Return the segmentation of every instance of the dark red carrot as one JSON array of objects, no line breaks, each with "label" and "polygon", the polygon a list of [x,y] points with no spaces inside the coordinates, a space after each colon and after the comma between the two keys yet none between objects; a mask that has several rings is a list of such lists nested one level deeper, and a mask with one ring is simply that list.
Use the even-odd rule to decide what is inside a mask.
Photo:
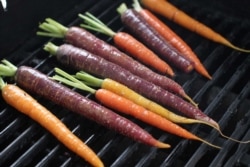
[{"label": "dark red carrot", "polygon": [[168,148],[169,145],[161,142],[152,137],[150,134],[131,121],[117,114],[110,110],[87,98],[72,90],[67,87],[52,80],[46,75],[30,67],[24,66],[14,69],[8,68],[14,78],[17,84],[18,85],[28,91],[34,93],[47,99],[58,105],[59,105],[69,110],[77,113],[105,127],[113,130],[117,132],[135,140],[142,143],[161,148]]},{"label": "dark red carrot", "polygon": [[[99,101],[104,105],[119,112],[130,115],[146,123],[162,130],[169,133],[188,139],[200,141],[205,143],[213,147],[220,148],[208,142],[189,132],[183,128],[176,124],[155,113],[149,110],[148,110],[141,106],[126,98],[106,89],[102,89],[93,90],[93,89],[74,77],[60,69],[56,68],[55,69],[57,75],[53,76],[52,78],[65,84],[94,94],[96,99]],[[123,92],[123,89],[119,90]],[[133,96],[133,94],[130,95]]]},{"label": "dark red carrot", "polygon": [[93,152],[94,151],[90,148],[75,135],[53,114],[38,102],[26,92],[17,86],[13,84],[5,84],[0,76],[0,88],[2,92],[2,96],[7,103],[16,109],[20,112],[27,115],[49,131],[52,134],[63,144],[73,152],[74,152],[82,158],[83,158],[87,161],[92,165],[96,167],[105,167],[99,157]]},{"label": "dark red carrot", "polygon": [[[176,114],[170,111],[156,103],[142,96],[134,91],[130,89],[126,86],[113,80],[108,78],[102,79],[97,78],[83,71],[77,72],[74,76],[67,73],[62,70],[55,68],[56,75],[52,77],[53,79],[70,86],[95,94],[95,97],[105,105],[120,112],[131,115],[149,124],[166,131],[176,135],[184,138],[197,140],[198,139],[188,132],[187,132],[174,123],[188,124],[195,123],[199,123],[204,124],[210,126],[214,128],[224,137],[233,141],[241,143],[249,143],[250,141],[240,141],[236,139],[231,138],[223,134],[219,128],[219,124],[217,124],[217,127],[206,122],[194,119],[187,118]],[[88,86],[92,86],[101,89],[95,90]],[[166,118],[169,121],[165,121]]]},{"label": "dark red carrot", "polygon": [[40,28],[46,32],[37,32],[38,35],[45,36],[60,38],[64,38],[67,42],[77,47],[82,48],[97,55],[102,57],[107,60],[119,65],[124,68],[129,70],[132,73],[147,80],[156,84],[169,91],[180,95],[188,100],[192,103],[195,104],[190,97],[186,94],[184,90],[178,83],[171,79],[164,76],[158,74],[147,68],[140,63],[134,60],[128,56],[118,50],[118,49],[104,41],[98,38],[89,32],[82,28],[78,27],[72,27],[68,28],[53,20],[49,18],[44,23],[40,24],[39,28]]},{"label": "dark red carrot", "polygon": [[202,75],[209,79],[213,79],[212,78],[197,56],[193,51],[188,45],[188,44],[179,37],[175,32],[159,19],[152,13],[149,10],[145,9],[142,8],[139,3],[138,0],[134,0],[134,1],[133,5],[135,10],[138,11],[141,16],[146,20],[148,24],[158,32],[164,38],[173,46],[179,51],[187,58],[193,61],[195,70]]},{"label": "dark red carrot", "polygon": [[86,11],[85,15],[79,14],[79,17],[83,19],[86,24],[80,24],[81,27],[99,32],[112,37],[114,42],[117,47],[127,53],[136,58],[136,59],[152,68],[156,69],[157,71],[163,73],[161,74],[166,74],[172,77],[174,76],[174,72],[172,68],[164,61],[161,59],[153,52],[149,49],[142,43],[129,34],[125,32],[115,32],[97,18],[91,14],[87,12]]},{"label": "dark red carrot", "polygon": [[156,31],[150,27],[150,26],[145,20],[136,10],[132,9],[128,9],[126,5],[124,3],[120,5],[118,9],[117,9],[121,16],[121,20],[122,22],[125,26],[127,28],[134,34],[147,46],[160,56],[167,60],[170,65],[170,63],[172,64],[185,72],[189,72],[194,69],[193,68],[193,62],[192,62],[184,56],[172,46]]},{"label": "dark red carrot", "polygon": [[51,43],[49,43],[43,48],[51,53],[56,55],[58,61],[65,65],[66,65],[80,71],[82,70],[96,75],[105,78],[109,78],[119,82],[129,87],[129,88],[146,97],[165,106],[171,107],[181,112],[190,117],[207,122],[212,125],[217,127],[217,123],[210,118],[206,115],[197,107],[187,102],[181,98],[148,81],[141,78],[135,75],[123,68],[100,57],[84,50],[73,46],[68,44],[64,44],[58,47]]}]

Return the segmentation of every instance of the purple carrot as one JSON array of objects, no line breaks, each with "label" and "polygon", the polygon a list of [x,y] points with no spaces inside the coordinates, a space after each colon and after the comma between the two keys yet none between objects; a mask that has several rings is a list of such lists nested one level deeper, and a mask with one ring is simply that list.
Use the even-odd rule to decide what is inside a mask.
[{"label": "purple carrot", "polygon": [[[134,140],[148,145],[157,147],[162,148],[169,148],[170,146],[155,139],[146,131],[131,121],[115,113],[109,109],[87,98],[63,85],[50,79],[48,76],[30,67],[22,66],[18,68],[9,68],[11,72],[7,75],[14,75],[15,80],[18,85],[26,90],[36,94],[45,98],[51,101],[56,104],[61,106],[69,110],[79,114],[105,127],[113,130]],[[1,67],[0,72],[5,72],[7,71],[1,71]]]},{"label": "purple carrot", "polygon": [[[165,76],[158,74],[154,72],[150,69],[138,62],[108,43],[98,38],[94,35],[88,31],[82,28],[73,26],[68,28],[53,20],[49,18],[45,20],[48,21],[43,23],[38,27],[46,32],[37,32],[38,35],[45,36],[61,38],[64,38],[66,42],[71,44],[77,47],[82,48],[102,57],[107,60],[119,65],[124,68],[129,70],[130,72],[158,85],[165,89],[169,91],[177,94],[185,98],[192,103],[195,104],[190,97],[186,94],[184,90],[178,83],[171,79]],[[49,27],[52,27],[53,31],[52,33]]]},{"label": "purple carrot", "polygon": [[157,53],[170,63],[174,65],[178,68],[185,72],[189,72],[194,69],[193,68],[193,62],[187,59],[177,50],[172,46],[163,38],[161,36],[158,32],[151,28],[151,27],[145,20],[136,10],[132,9],[128,9],[124,3],[118,8],[118,11],[121,15],[121,20],[124,25],[146,45],[151,49]]},{"label": "purple carrot", "polygon": [[139,77],[133,74],[127,70],[117,65],[102,58],[83,49],[78,48],[68,44],[64,44],[58,47],[51,43],[48,43],[44,49],[55,55],[58,61],[67,66],[73,68],[77,70],[82,70],[86,72],[91,73],[104,78],[109,78],[117,81],[129,87],[129,88],[146,97],[160,103],[165,106],[169,106],[190,117],[207,122],[212,125],[218,127],[217,123],[210,118],[206,115],[198,108],[179,97],[150,82]]}]

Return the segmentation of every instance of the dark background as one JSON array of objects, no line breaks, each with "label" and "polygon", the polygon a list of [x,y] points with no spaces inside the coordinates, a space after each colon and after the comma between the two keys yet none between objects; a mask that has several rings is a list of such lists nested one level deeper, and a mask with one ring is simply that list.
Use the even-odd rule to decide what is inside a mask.
[{"label": "dark background", "polygon": [[[76,8],[77,10],[77,4],[85,2],[89,0],[52,0],[7,0],[7,10],[5,13],[1,7],[0,12],[0,58],[6,57],[22,45],[26,41],[30,38],[35,36],[35,33],[40,22],[44,21],[45,17],[51,17],[55,19],[59,18],[63,16],[66,17],[70,20],[70,16],[64,16],[64,15],[69,9]],[[246,19],[250,19],[250,2],[247,0],[242,0],[238,1],[234,0],[227,1],[229,0],[190,0],[185,2],[185,0],[178,0],[182,3],[190,3],[198,5],[202,7],[215,10],[225,14],[229,17],[237,17]]]}]

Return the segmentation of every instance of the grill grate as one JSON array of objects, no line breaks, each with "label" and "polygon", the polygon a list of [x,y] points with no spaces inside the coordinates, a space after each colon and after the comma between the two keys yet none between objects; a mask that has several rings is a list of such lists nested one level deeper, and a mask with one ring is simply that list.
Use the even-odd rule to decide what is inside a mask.
[{"label": "grill grate", "polygon": [[[187,129],[207,140],[223,147],[220,151],[198,142],[182,139],[178,137],[170,135],[130,117],[127,117],[144,128],[154,136],[160,140],[171,144],[173,148],[165,150],[149,147],[131,140],[112,131],[106,129],[84,118],[53,104],[50,102],[34,95],[38,101],[50,110],[62,120],[71,130],[91,147],[100,157],[106,166],[182,166],[247,166],[250,164],[249,159],[249,154],[250,150],[249,145],[239,144],[220,137],[218,133],[210,128],[203,125],[182,125]],[[177,71],[177,75],[175,80],[181,84],[189,95],[198,103],[200,108],[207,114],[219,122],[223,132],[227,135],[240,140],[246,140],[250,139],[250,133],[249,129],[250,125],[250,83],[249,79],[250,67],[250,58],[247,54],[238,52],[217,44],[211,42],[185,30],[171,22],[162,18],[171,27],[192,47],[213,76],[213,80],[209,81],[201,77],[193,71],[191,74],[184,74]],[[9,106],[0,97],[0,166],[89,166],[86,162],[75,155],[58,142],[54,137],[36,123]],[[225,14],[206,8],[202,10],[197,6],[188,3],[187,5],[177,0],[172,2],[185,11],[199,20],[212,27],[238,46],[250,48],[249,38],[250,34],[249,32],[250,24],[247,20],[243,21],[233,17],[228,20]],[[38,37],[34,35],[17,49],[6,57],[9,60],[18,66],[23,65],[31,66],[48,75],[52,75],[54,67],[59,67],[68,71],[57,62],[54,57],[43,51],[42,47],[49,40],[45,38]],[[132,3],[129,1],[121,1],[104,0],[102,1],[86,1],[79,3],[58,18],[57,20],[65,25],[79,25],[80,20],[76,17],[78,13],[82,13],[88,11],[98,17],[115,31],[126,30],[123,27],[115,10],[121,2]],[[111,43],[112,40],[100,34],[95,34],[99,37]],[[55,39],[49,39],[58,44],[62,42]],[[88,97],[94,99],[90,94],[83,94]]]}]

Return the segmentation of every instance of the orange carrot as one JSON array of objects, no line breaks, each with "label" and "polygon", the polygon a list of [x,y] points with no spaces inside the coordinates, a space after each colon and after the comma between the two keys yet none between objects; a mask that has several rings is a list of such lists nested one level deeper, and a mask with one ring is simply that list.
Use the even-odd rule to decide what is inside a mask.
[{"label": "orange carrot", "polygon": [[79,14],[79,17],[83,19],[87,24],[81,24],[80,26],[82,27],[100,32],[104,34],[112,37],[114,42],[116,46],[142,62],[147,65],[157,70],[162,73],[170,75],[172,78],[174,75],[174,73],[172,69],[166,62],[161,59],[152,51],[139,41],[129,34],[125,32],[115,32],[113,31],[93,15],[87,12],[85,15]]},{"label": "orange carrot", "polygon": [[64,77],[62,77],[58,75],[53,76],[52,78],[70,86],[87,91],[94,94],[97,100],[98,100],[103,104],[108,107],[119,112],[130,115],[146,123],[162,130],[178,136],[181,137],[188,139],[200,141],[209,145],[216,148],[221,148],[208,142],[202,139],[191,133],[174,123],[155,113],[146,109],[143,107],[126,98],[106,89],[100,89],[93,91],[93,89],[89,87],[80,81],[71,76],[63,71],[57,68],[54,70],[59,74],[63,76]]},{"label": "orange carrot", "polygon": [[102,103],[107,106],[115,110],[131,115],[136,118],[146,123],[162,130],[178,136],[181,137],[188,139],[200,141],[205,143],[211,146],[217,148],[221,148],[208,142],[202,139],[191,133],[174,123],[156,114],[129,100],[110,91],[103,89],[98,89],[95,93],[95,97]]},{"label": "orange carrot", "polygon": [[236,46],[219,34],[207,26],[189,16],[185,13],[174,6],[167,1],[165,0],[141,0],[141,3],[147,8],[152,11],[165,17],[186,28],[191,31],[195,32],[200,35],[215,42],[222,44],[236,50],[244,52],[250,52],[250,50],[243,49]]},{"label": "orange carrot", "polygon": [[140,4],[139,4],[138,0],[134,0],[134,2],[133,6],[148,23],[151,26],[157,31],[158,31],[161,36],[163,37],[172,45],[184,55],[182,56],[184,56],[189,59],[194,63],[194,67],[196,71],[200,73],[202,75],[208,78],[208,79],[212,79],[212,78],[203,65],[200,61],[199,59],[189,46],[188,46],[186,42],[185,42],[171,29],[159,19],[152,13],[149,10],[141,8]]},{"label": "orange carrot", "polygon": [[89,74],[85,73],[81,71],[82,72],[77,72],[77,73],[75,77],[86,83],[95,87],[100,87],[103,89],[108,90],[131,101],[136,104],[170,121],[174,123],[185,124],[193,124],[197,123],[207,125],[215,129],[219,132],[221,136],[233,141],[241,143],[249,143],[250,141],[250,140],[244,141],[240,141],[236,139],[232,138],[229,137],[223,134],[218,123],[212,120],[207,121],[212,118],[207,117],[208,120],[201,119],[193,119],[178,115],[170,111],[157,103],[146,98],[137,93],[130,89],[126,86],[120,83],[108,78],[103,79],[99,79]]},{"label": "orange carrot", "polygon": [[102,162],[96,154],[84,143],[67,128],[59,119],[44,107],[37,102],[37,101],[24,91],[18,87],[14,85],[10,84],[5,84],[1,78],[0,81],[0,86],[2,91],[2,95],[5,101],[10,105],[22,113],[27,115],[31,118],[36,121],[50,132],[61,142],[67,147],[81,157],[87,161],[92,165],[98,167],[102,167],[104,166]]}]

